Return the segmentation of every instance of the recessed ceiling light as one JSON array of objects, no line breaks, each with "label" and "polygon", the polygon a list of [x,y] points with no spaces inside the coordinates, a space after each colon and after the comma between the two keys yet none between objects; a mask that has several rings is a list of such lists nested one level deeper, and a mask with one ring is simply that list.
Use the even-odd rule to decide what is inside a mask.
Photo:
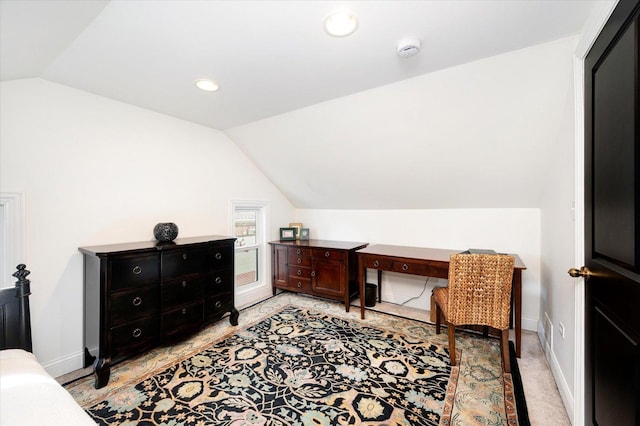
[{"label": "recessed ceiling light", "polygon": [[199,79],[195,81],[195,85],[202,90],[212,92],[219,90],[219,85],[215,82],[211,80],[207,79]]},{"label": "recessed ceiling light", "polygon": [[324,27],[328,34],[338,37],[346,36],[352,33],[357,29],[358,23],[357,19],[350,11],[343,9],[332,12],[333,13],[327,16],[324,22]]}]

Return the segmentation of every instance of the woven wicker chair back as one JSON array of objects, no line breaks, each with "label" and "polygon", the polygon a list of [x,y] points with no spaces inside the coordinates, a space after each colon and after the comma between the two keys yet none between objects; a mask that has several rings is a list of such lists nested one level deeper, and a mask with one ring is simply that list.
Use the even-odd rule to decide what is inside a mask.
[{"label": "woven wicker chair back", "polygon": [[447,320],[454,325],[484,325],[503,330],[509,328],[511,287],[514,267],[514,260],[513,256],[494,254],[455,254],[450,257],[447,311]]}]

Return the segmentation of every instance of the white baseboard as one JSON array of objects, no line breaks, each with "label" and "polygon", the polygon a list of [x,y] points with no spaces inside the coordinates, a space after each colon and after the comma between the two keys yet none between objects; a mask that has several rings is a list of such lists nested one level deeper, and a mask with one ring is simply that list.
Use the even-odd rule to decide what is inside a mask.
[{"label": "white baseboard", "polygon": [[560,367],[555,354],[545,338],[543,325],[539,322],[538,331],[538,336],[546,358],[557,386],[567,414],[572,424],[574,424],[574,398]]},{"label": "white baseboard", "polygon": [[84,358],[84,352],[80,351],[69,355],[65,357],[54,360],[42,365],[45,370],[53,377],[55,378],[79,369],[83,368]]}]

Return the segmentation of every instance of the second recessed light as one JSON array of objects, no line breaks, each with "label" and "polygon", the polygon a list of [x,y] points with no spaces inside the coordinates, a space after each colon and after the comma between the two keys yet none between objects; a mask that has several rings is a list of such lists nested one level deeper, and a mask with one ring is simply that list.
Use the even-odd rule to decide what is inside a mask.
[{"label": "second recessed light", "polygon": [[212,92],[219,90],[219,85],[215,82],[211,80],[207,79],[200,79],[195,81],[195,85],[202,90]]},{"label": "second recessed light", "polygon": [[338,37],[346,36],[353,33],[357,29],[358,23],[357,19],[350,11],[343,9],[332,12],[330,15],[328,15],[324,22],[324,27],[328,34]]}]

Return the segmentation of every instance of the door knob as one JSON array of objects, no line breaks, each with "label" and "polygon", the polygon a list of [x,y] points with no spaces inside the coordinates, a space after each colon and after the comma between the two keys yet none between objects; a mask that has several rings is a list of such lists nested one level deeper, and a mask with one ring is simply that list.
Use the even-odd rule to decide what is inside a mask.
[{"label": "door knob", "polygon": [[587,278],[591,273],[589,269],[585,266],[583,266],[579,269],[575,268],[571,268],[568,272],[570,276],[575,278],[580,277],[582,277]]}]

